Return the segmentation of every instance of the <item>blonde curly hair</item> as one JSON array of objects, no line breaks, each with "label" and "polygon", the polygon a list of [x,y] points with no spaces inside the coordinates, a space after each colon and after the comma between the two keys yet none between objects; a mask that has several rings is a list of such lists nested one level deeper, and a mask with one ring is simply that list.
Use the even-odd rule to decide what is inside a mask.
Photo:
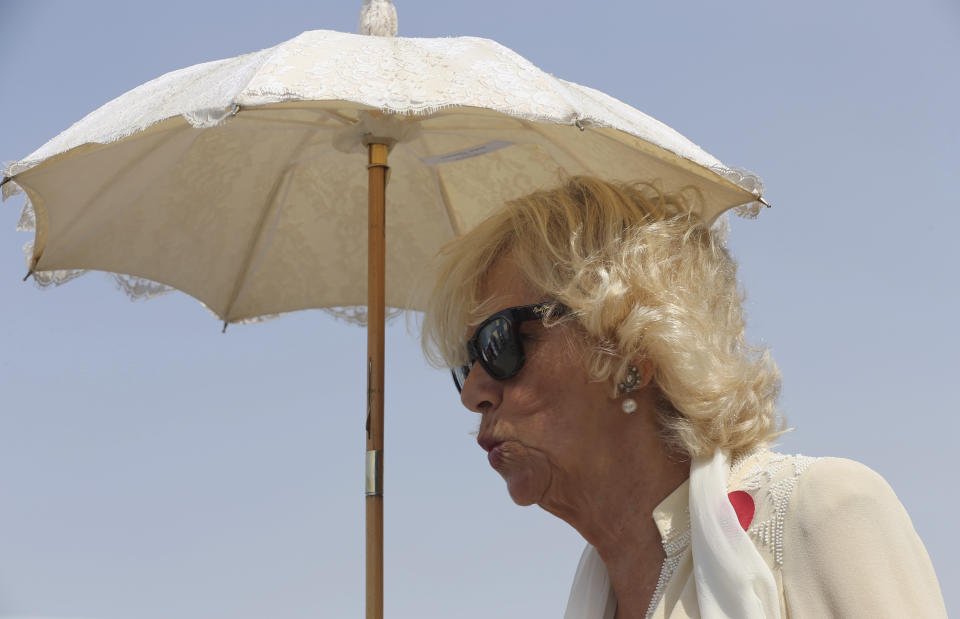
[{"label": "blonde curly hair", "polygon": [[735,263],[715,230],[709,229],[691,209],[692,195],[662,193],[653,184],[609,182],[577,175],[553,190],[539,191],[513,201],[465,235],[447,244],[440,252],[441,263],[423,321],[423,349],[431,364],[450,368],[464,363],[467,326],[477,324],[491,312],[488,299],[479,299],[485,275],[499,258],[509,254],[527,282],[550,298],[569,307],[587,342],[587,370],[595,380],[610,382],[613,397],[629,366],[648,358],[653,366],[653,381],[660,391],[660,421],[666,443],[690,456],[708,455],[717,447],[739,454],[770,442],[783,431],[776,403],[780,387],[780,372],[767,350],[750,347],[745,340],[745,323]]}]

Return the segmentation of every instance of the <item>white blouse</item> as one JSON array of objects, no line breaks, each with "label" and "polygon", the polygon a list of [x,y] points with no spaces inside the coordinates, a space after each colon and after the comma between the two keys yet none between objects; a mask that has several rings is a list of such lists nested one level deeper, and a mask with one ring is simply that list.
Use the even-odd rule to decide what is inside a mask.
[{"label": "white blouse", "polygon": [[[753,500],[755,511],[746,531],[773,574],[779,596],[781,617],[795,619],[915,617],[946,618],[945,605],[930,559],[905,510],[885,480],[864,465],[845,459],[782,455],[763,450],[747,456],[732,464],[727,491],[745,490]],[[700,618],[690,545],[689,482],[685,482],[659,504],[652,515],[659,529],[666,557],[646,617],[657,619]],[[581,558],[565,619],[613,619],[617,603],[604,566],[596,550],[588,545]]]}]

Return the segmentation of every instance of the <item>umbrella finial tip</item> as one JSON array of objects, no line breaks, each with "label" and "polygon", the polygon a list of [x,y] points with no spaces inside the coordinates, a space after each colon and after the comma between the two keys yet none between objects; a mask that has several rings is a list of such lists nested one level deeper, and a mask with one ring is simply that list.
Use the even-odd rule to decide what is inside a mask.
[{"label": "umbrella finial tip", "polygon": [[27,281],[34,273],[34,271],[31,267],[31,270],[30,268],[25,276],[24,276],[22,281]]},{"label": "umbrella finial tip", "polygon": [[391,0],[364,0],[359,21],[359,34],[389,37],[396,37],[398,32],[398,22],[396,9]]},{"label": "umbrella finial tip", "polygon": [[227,322],[229,321],[224,321],[221,333],[224,334],[225,334],[226,331],[229,323]]}]

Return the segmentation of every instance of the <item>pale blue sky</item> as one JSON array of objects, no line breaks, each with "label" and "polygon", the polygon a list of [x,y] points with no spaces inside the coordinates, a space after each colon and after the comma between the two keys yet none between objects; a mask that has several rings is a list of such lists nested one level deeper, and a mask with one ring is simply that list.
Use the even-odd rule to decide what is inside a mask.
[{"label": "pale blue sky", "polygon": [[[484,35],[507,45],[550,73],[605,91],[669,124],[730,165],[749,168],[765,179],[773,206],[756,221],[733,221],[731,247],[740,260],[753,340],[770,345],[784,373],[783,409],[796,430],[781,442],[784,451],[855,458],[884,475],[908,509],[938,571],[949,609],[960,613],[955,446],[958,429],[958,227],[960,6],[953,0],[810,2],[449,2],[397,0],[402,36]],[[233,327],[223,336],[214,318],[183,294],[132,304],[103,275],[91,274],[62,288],[42,291],[20,280],[26,270],[20,248],[31,235],[14,231],[22,198],[0,208],[0,616],[106,619],[357,617],[362,613],[364,332],[319,312],[305,312],[260,325]],[[401,320],[389,328],[387,346],[386,609],[387,617],[557,617],[561,613],[582,543],[567,525],[536,508],[515,508],[470,433],[477,420],[460,406],[448,374],[428,368]],[[268,47],[312,28],[355,31],[361,0],[293,2],[3,2],[0,26],[0,160],[19,159],[102,103],[168,70]]]}]

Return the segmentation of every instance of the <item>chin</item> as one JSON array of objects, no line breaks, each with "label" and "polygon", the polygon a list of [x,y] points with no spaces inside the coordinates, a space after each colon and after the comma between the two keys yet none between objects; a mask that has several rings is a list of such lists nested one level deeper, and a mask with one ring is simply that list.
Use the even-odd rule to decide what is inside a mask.
[{"label": "chin", "polygon": [[541,483],[536,483],[535,476],[528,471],[522,471],[513,473],[505,478],[510,496],[514,503],[520,506],[528,506],[539,502],[543,496],[545,491],[545,484]]}]

